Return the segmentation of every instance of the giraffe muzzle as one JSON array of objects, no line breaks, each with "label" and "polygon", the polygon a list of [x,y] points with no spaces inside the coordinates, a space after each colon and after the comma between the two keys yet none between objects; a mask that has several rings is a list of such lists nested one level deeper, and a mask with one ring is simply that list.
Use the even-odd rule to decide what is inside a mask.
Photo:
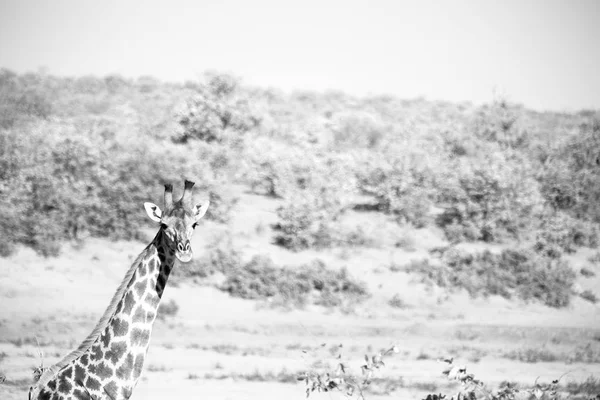
[{"label": "giraffe muzzle", "polygon": [[177,245],[176,257],[182,262],[189,262],[192,258],[193,254],[189,240],[188,240],[184,242],[178,242]]}]

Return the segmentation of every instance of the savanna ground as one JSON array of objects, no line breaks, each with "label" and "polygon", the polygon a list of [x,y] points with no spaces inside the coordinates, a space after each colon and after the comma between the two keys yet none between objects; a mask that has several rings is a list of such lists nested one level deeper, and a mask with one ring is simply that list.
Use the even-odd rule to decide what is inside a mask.
[{"label": "savanna ground", "polygon": [[[193,263],[177,265],[164,296],[143,376],[134,394],[135,399],[190,398],[236,399],[305,398],[306,385],[296,377],[335,371],[342,361],[346,375],[360,375],[365,356],[396,346],[365,390],[366,398],[421,399],[432,393],[455,394],[465,388],[442,374],[445,364],[437,359],[451,357],[494,392],[514,382],[520,390],[516,398],[528,398],[533,385],[559,379],[558,397],[587,399],[600,393],[600,255],[598,251],[600,118],[597,112],[537,113],[498,99],[483,107],[387,97],[355,98],[339,93],[281,93],[276,90],[245,87],[227,75],[209,74],[204,81],[170,85],[147,77],[132,81],[117,76],[60,78],[39,74],[16,75],[4,69],[0,75],[0,196],[3,212],[0,230],[0,374],[7,378],[0,386],[0,399],[24,399],[35,367],[52,364],[77,345],[95,325],[132,261],[157,230],[144,218],[143,201],[162,203],[162,183],[169,181],[180,187],[183,177],[197,181],[196,196],[212,199],[206,221],[197,228],[192,245],[196,255]],[[339,398],[343,392],[312,393],[315,398]]]}]

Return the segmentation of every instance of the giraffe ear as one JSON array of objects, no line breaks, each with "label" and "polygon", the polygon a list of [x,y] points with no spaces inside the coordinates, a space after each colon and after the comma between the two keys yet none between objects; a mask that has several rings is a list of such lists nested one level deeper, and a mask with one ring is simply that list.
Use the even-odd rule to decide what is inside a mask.
[{"label": "giraffe ear", "polygon": [[147,213],[150,218],[151,219],[156,222],[161,222],[161,217],[162,213],[159,207],[153,203],[147,202],[143,204]]},{"label": "giraffe ear", "polygon": [[205,202],[196,204],[194,207],[194,217],[196,221],[197,221],[202,218],[205,214],[210,204],[210,203],[207,199]]}]

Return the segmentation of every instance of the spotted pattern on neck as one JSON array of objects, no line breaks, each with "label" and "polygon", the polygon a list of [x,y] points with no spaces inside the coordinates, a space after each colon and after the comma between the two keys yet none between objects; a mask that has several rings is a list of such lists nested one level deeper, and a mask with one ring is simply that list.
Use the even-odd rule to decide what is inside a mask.
[{"label": "spotted pattern on neck", "polygon": [[36,393],[30,391],[30,399],[47,400],[78,399],[109,399],[114,400],[129,399],[140,377],[149,345],[153,326],[164,290],[175,259],[175,252],[161,228],[153,241],[144,251],[138,259],[138,264],[105,328],[89,348],[65,365],[52,377],[36,388]]}]

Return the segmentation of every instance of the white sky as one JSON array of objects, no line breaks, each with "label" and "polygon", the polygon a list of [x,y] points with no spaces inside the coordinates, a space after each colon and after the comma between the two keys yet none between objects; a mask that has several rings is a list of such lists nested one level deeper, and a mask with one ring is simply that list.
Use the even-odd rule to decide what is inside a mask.
[{"label": "white sky", "polygon": [[339,89],[354,94],[393,94],[403,98],[423,96],[429,99],[482,102],[491,100],[494,90],[507,95],[509,99],[535,109],[568,110],[600,107],[600,0],[516,0],[489,1],[448,0],[444,1],[358,0],[188,0],[166,1],[0,0],[0,66],[23,72],[45,67],[55,75],[73,75],[119,73],[126,76],[152,75],[167,80],[195,79],[208,68],[234,73],[248,83],[290,89]]}]

